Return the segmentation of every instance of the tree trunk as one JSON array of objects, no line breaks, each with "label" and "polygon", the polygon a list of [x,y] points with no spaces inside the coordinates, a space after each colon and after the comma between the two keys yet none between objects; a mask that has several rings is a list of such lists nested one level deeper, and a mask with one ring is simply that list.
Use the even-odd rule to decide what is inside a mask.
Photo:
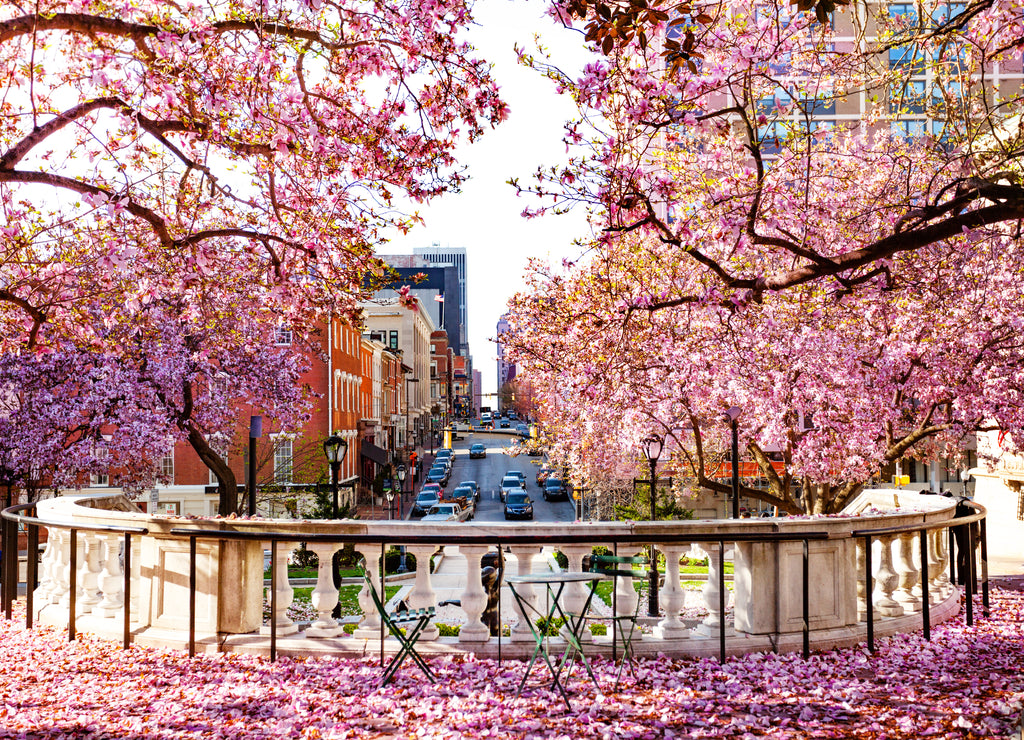
[{"label": "tree trunk", "polygon": [[218,514],[225,516],[238,513],[238,498],[237,481],[234,473],[223,459],[209,444],[205,437],[193,427],[188,430],[188,441],[203,462],[217,476],[219,497]]}]

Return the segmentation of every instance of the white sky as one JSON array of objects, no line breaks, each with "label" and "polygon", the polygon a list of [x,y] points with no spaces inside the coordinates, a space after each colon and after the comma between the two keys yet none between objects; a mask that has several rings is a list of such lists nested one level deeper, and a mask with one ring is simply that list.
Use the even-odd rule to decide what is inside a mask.
[{"label": "white sky", "polygon": [[558,97],[550,80],[518,64],[514,49],[516,42],[528,52],[535,50],[533,35],[538,32],[560,68],[573,72],[581,69],[587,60],[580,34],[561,29],[543,15],[547,4],[541,0],[480,0],[473,11],[479,25],[468,37],[483,58],[491,62],[504,99],[510,108],[510,119],[474,144],[464,146],[458,159],[468,166],[469,179],[462,193],[443,197],[420,211],[427,224],[393,241],[381,252],[394,254],[411,253],[413,248],[438,243],[443,247],[467,248],[467,317],[470,348],[476,369],[481,371],[484,393],[496,391],[496,349],[492,341],[499,316],[505,312],[508,299],[521,287],[525,265],[530,257],[550,258],[559,263],[564,256],[576,256],[573,240],[589,233],[582,208],[566,215],[527,220],[519,216],[526,206],[537,207],[537,199],[517,196],[507,180],[517,176],[522,184],[529,184],[536,167],[564,162],[567,156],[562,138],[562,124],[576,112],[571,99]]}]

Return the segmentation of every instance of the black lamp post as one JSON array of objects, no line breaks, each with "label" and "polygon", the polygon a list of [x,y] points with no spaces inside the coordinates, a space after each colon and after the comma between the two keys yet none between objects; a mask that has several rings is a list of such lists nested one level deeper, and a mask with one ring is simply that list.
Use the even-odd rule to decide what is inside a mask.
[{"label": "black lamp post", "polygon": [[404,518],[403,513],[403,498],[405,490],[404,484],[407,474],[407,469],[404,463],[399,463],[396,467],[396,474],[399,482],[398,489],[398,499],[399,503],[398,508],[398,514],[400,520]]},{"label": "black lamp post", "polygon": [[332,485],[332,512],[333,518],[337,519],[339,515],[339,496],[338,483],[340,467],[347,453],[348,442],[336,433],[326,439],[323,444],[323,448],[331,469]]},{"label": "black lamp post", "polygon": [[732,443],[731,451],[732,461],[732,518],[736,519],[740,518],[739,515],[739,456],[738,433],[738,420],[741,411],[739,407],[731,407],[726,413],[726,417],[730,423],[731,427]]},{"label": "black lamp post", "polygon": [[[339,515],[339,474],[341,465],[347,453],[348,442],[335,432],[323,442],[323,448],[331,469],[332,485],[332,518],[337,519]],[[340,570],[341,560],[341,551],[336,551],[332,559],[333,580],[335,587],[339,587],[341,582]],[[341,605],[340,600],[331,614],[335,618],[339,618],[341,614]]]},{"label": "black lamp post", "polygon": [[[641,447],[650,467],[650,518],[652,522],[656,520],[656,494],[657,488],[656,465],[663,448],[663,439],[657,435],[653,435],[641,440]],[[653,542],[650,546],[650,569],[649,574],[650,580],[648,614],[652,617],[659,617],[658,591],[659,583],[656,549]]]}]

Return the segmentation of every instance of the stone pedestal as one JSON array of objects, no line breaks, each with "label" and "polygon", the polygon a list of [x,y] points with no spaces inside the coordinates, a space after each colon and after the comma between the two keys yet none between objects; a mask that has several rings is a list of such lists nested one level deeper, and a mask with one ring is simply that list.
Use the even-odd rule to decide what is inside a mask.
[{"label": "stone pedestal", "polygon": [[[802,541],[770,543],[739,543],[735,549],[734,573],[735,595],[735,627],[738,632],[760,634],[800,632],[803,624],[802,589]],[[809,620],[811,629],[824,629],[848,626],[857,623],[855,545],[850,538],[809,542]]]}]

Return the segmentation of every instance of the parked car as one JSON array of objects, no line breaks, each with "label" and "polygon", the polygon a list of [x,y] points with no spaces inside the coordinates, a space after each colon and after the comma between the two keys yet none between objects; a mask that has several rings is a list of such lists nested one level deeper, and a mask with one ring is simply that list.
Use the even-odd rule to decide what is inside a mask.
[{"label": "parked car", "polygon": [[517,413],[514,411],[509,411],[507,415],[510,420],[516,420],[517,418]]},{"label": "parked car", "polygon": [[567,498],[568,496],[566,488],[560,479],[549,477],[544,483],[543,497],[547,501],[553,501]]},{"label": "parked car", "polygon": [[469,449],[469,456],[471,459],[480,458],[486,458],[486,449],[485,445],[478,443],[472,445]]},{"label": "parked car", "polygon": [[459,522],[466,521],[472,518],[472,508],[462,508],[458,503],[450,502],[441,502],[431,507],[421,521],[428,522]]},{"label": "parked car", "polygon": [[527,493],[520,491],[510,491],[507,495],[505,502],[504,515],[506,520],[514,518],[533,519],[533,510],[532,501]]},{"label": "parked car", "polygon": [[428,471],[426,479],[427,482],[434,482],[439,483],[442,487],[447,485],[450,478],[450,471],[447,467],[441,466],[433,467]]},{"label": "parked car", "polygon": [[535,440],[531,440],[526,447],[528,456],[533,457],[538,457],[542,456],[543,452],[542,446]]},{"label": "parked car", "polygon": [[473,480],[469,480],[465,481],[461,481],[458,485],[456,489],[466,487],[470,488],[473,492],[473,497],[475,501],[479,501],[481,497],[481,489],[477,482]]},{"label": "parked car", "polygon": [[422,490],[418,495],[413,505],[412,512],[413,515],[424,515],[432,508],[440,502],[439,493],[431,489],[429,490]]},{"label": "parked car", "polygon": [[454,456],[454,450],[451,448],[441,448],[436,451],[435,459],[446,458],[450,458]]},{"label": "parked car", "polygon": [[500,486],[500,500],[505,502],[508,492],[519,492],[525,490],[519,478],[515,476],[507,476],[502,479]]},{"label": "parked car", "polygon": [[553,468],[548,465],[543,465],[538,471],[536,475],[536,483],[543,488],[545,481],[555,472]]}]

